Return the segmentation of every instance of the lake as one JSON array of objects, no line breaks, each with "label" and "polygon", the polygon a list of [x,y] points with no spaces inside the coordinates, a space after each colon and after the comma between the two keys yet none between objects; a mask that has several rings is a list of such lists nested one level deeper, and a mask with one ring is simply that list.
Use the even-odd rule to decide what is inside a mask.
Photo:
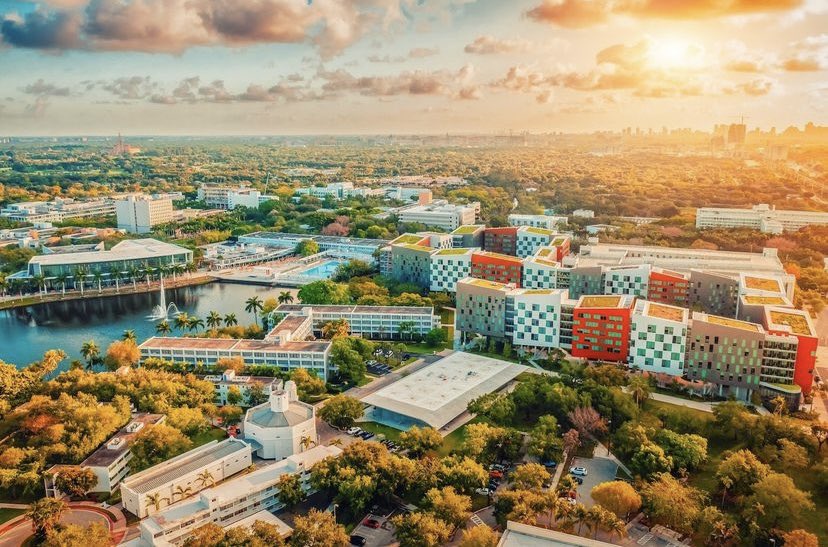
[{"label": "lake", "polygon": [[[95,341],[103,353],[111,342],[120,338],[125,330],[134,330],[140,342],[155,334],[155,325],[160,321],[147,319],[154,307],[160,303],[160,292],[47,303],[21,308],[0,311],[0,360],[21,366],[40,359],[45,351],[52,349],[63,349],[69,357],[60,367],[65,369],[71,359],[80,359],[80,348],[84,342],[91,339]],[[213,310],[223,315],[235,312],[240,325],[253,323],[253,316],[244,310],[246,298],[257,295],[261,299],[278,296],[280,292],[288,289],[214,282],[209,284],[165,290],[167,303],[175,303],[180,310],[203,319]],[[173,329],[172,336],[181,333]]]}]

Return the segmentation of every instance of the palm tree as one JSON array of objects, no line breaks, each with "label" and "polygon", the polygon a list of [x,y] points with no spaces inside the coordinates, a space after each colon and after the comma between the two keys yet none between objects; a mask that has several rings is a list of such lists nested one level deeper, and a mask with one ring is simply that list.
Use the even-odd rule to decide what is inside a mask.
[{"label": "palm tree", "polygon": [[309,436],[303,436],[300,441],[300,446],[302,450],[306,450],[310,448],[311,446],[315,446],[318,444]]},{"label": "palm tree", "polygon": [[0,292],[5,296],[7,289],[8,288],[10,283],[9,280],[5,277],[0,277]]},{"label": "palm tree", "polygon": [[334,446],[341,447],[343,444],[342,439],[338,437],[334,437],[329,443],[329,446]]},{"label": "palm tree", "polygon": [[219,327],[222,323],[222,319],[219,313],[215,311],[210,311],[206,319],[206,324],[211,328],[215,328]]},{"label": "palm tree", "polygon": [[173,498],[178,495],[182,499],[188,496],[192,493],[192,489],[189,487],[185,487],[180,485],[175,488],[173,494]]},{"label": "palm tree", "polygon": [[147,287],[150,287],[151,279],[156,269],[146,263],[145,264],[143,269],[147,285]]},{"label": "palm tree", "polygon": [[597,538],[597,534],[606,520],[606,510],[599,506],[594,506],[587,511],[586,521],[588,528],[593,532],[593,539]]},{"label": "palm tree", "polygon": [[279,294],[278,299],[277,299],[279,304],[286,304],[293,303],[294,299],[293,295],[288,291],[284,291]]},{"label": "palm tree", "polygon": [[99,295],[102,291],[102,282],[103,274],[101,270],[97,269],[92,272],[93,279],[97,282]]},{"label": "palm tree", "polygon": [[169,504],[169,499],[162,497],[160,493],[155,493],[147,495],[147,499],[148,503],[154,507],[156,511],[160,511],[162,501],[166,500]]},{"label": "palm tree", "polygon": [[163,280],[164,275],[169,273],[169,266],[168,266],[164,264],[161,264],[157,267],[157,271],[159,276],[159,280]]},{"label": "palm tree", "polygon": [[120,288],[119,286],[119,282],[124,278],[124,272],[121,271],[116,269],[111,272],[110,271],[111,278],[115,281],[116,287],[116,292],[119,292]]},{"label": "palm tree", "polygon": [[198,331],[199,328],[204,328],[205,325],[204,320],[198,317],[194,316],[188,319],[187,326],[189,330],[193,330]]},{"label": "palm tree", "polygon": [[91,368],[97,361],[100,355],[100,349],[94,340],[89,340],[84,342],[81,349],[81,354],[86,361],[89,368]]},{"label": "palm tree", "polygon": [[225,326],[229,327],[230,326],[238,325],[238,321],[235,313],[227,313],[224,318],[224,322]]},{"label": "palm tree", "polygon": [[189,326],[189,315],[185,312],[181,312],[176,315],[174,322],[176,329],[183,330]]},{"label": "palm tree", "polygon": [[195,262],[189,262],[185,265],[185,269],[187,272],[189,277],[191,277],[192,273],[196,272],[198,268]]},{"label": "palm tree", "polygon": [[413,321],[401,321],[398,326],[398,331],[401,338],[404,338],[405,333],[409,334],[409,335],[413,333],[415,325]]},{"label": "palm tree", "polygon": [[88,272],[83,266],[79,266],[73,270],[73,284],[75,285],[75,289],[77,289],[79,283],[81,295],[82,297],[83,295],[85,281],[85,278]]},{"label": "palm tree", "polygon": [[171,332],[171,330],[168,320],[167,322],[166,320],[161,322],[156,325],[156,333],[161,334],[167,334]]},{"label": "palm tree", "polygon": [[630,379],[627,387],[627,391],[633,398],[635,400],[639,407],[649,398],[651,391],[651,387],[649,382],[646,378],[637,375]]},{"label": "palm tree", "polygon": [[246,300],[245,311],[253,314],[255,323],[258,324],[258,312],[263,309],[263,302],[257,296],[253,296]]},{"label": "palm tree", "polygon": [[571,530],[573,523],[573,507],[568,498],[556,498],[555,502],[551,506],[550,524],[553,516],[556,525],[563,530]]},{"label": "palm tree", "polygon": [[197,479],[199,483],[200,483],[202,487],[207,487],[208,483],[211,487],[215,483],[215,479],[213,475],[212,475],[208,469],[198,474]]},{"label": "palm tree", "polygon": [[122,337],[121,337],[123,341],[128,341],[137,342],[137,337],[135,331],[131,329],[130,329],[123,331]]},{"label": "palm tree", "polygon": [[578,503],[573,507],[572,512],[572,516],[573,524],[577,524],[577,532],[579,536],[581,533],[581,529],[588,519],[589,513],[588,509],[582,504]]},{"label": "palm tree", "polygon": [[129,267],[127,271],[128,275],[131,279],[133,284],[133,289],[137,291],[137,279],[142,274],[141,270],[138,266],[133,263]]},{"label": "palm tree", "polygon": [[67,504],[61,500],[49,497],[46,497],[39,500],[30,505],[28,511],[24,515],[32,521],[32,527],[36,537],[43,538],[58,525],[63,514],[67,509]]},{"label": "palm tree", "polygon": [[618,518],[613,514],[607,511],[606,520],[603,524],[604,529],[608,532],[610,541],[612,541],[615,535],[617,534],[619,538],[626,536],[627,532],[626,525],[623,520]]},{"label": "palm tree", "polygon": [[178,263],[171,266],[170,270],[172,274],[174,283],[177,279],[177,276],[182,274],[185,270],[185,266],[182,264]]},{"label": "palm tree", "polygon": [[34,276],[33,275],[32,280],[38,288],[38,292],[42,300],[43,293],[43,289],[46,284],[46,278],[42,274],[38,274]]},{"label": "palm tree", "polygon": [[68,273],[62,272],[56,276],[55,280],[61,284],[61,288],[62,296],[65,296],[66,287],[66,283],[69,277]]}]

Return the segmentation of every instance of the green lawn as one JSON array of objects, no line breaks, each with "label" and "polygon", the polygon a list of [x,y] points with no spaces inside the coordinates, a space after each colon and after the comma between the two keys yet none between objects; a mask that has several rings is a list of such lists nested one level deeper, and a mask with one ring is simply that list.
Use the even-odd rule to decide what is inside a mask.
[{"label": "green lawn", "polygon": [[469,424],[487,421],[483,418],[478,416],[462,426],[456,429],[444,437],[442,446],[439,448],[437,452],[440,457],[448,456],[452,451],[460,447],[464,441],[466,428]]},{"label": "green lawn", "polygon": [[402,432],[400,430],[381,424],[374,422],[358,422],[357,425],[364,430],[373,432],[378,435],[382,434],[387,440],[398,441],[399,437]]},{"label": "green lawn", "polygon": [[19,509],[14,509],[0,508],[0,523],[4,523],[26,512],[25,510]]},{"label": "green lawn", "polygon": [[203,445],[211,441],[216,440],[220,441],[228,437],[225,430],[217,427],[213,427],[209,429],[192,436],[193,446],[196,447]]},{"label": "green lawn", "polygon": [[425,344],[416,343],[412,342],[402,344],[405,346],[405,351],[412,354],[431,354],[437,349]]}]

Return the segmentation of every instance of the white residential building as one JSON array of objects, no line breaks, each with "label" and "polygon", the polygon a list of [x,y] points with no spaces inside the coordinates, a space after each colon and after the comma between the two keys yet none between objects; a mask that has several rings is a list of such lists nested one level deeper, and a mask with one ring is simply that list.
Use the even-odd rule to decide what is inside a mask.
[{"label": "white residential building", "polygon": [[546,229],[554,232],[559,227],[567,224],[567,217],[563,216],[541,215],[519,214],[509,214],[507,218],[509,226],[527,226]]},{"label": "white residential building", "polygon": [[336,199],[343,199],[358,194],[352,182],[336,182],[330,183],[325,186],[311,186],[299,188],[295,191],[295,195],[299,196],[306,195],[322,199],[329,197]]},{"label": "white residential building", "polygon": [[449,233],[462,225],[474,224],[479,210],[479,203],[475,202],[465,205],[450,204],[444,201],[436,201],[432,204],[412,206],[399,210],[398,215],[400,222],[407,223],[418,223],[443,229]]},{"label": "white residential building", "polygon": [[683,376],[689,315],[689,309],[643,300],[638,300],[631,316],[631,323],[629,357],[629,364],[642,370],[655,373],[664,373],[675,376]]},{"label": "white residential building", "polygon": [[813,225],[828,225],[828,213],[811,211],[778,210],[773,206],[766,204],[758,204],[749,209],[729,208],[698,208],[696,216],[696,227],[701,229],[722,227],[727,228],[750,228],[759,230],[766,233],[780,233],[784,231],[796,231],[806,226]]},{"label": "white residential building", "polygon": [[227,527],[262,511],[274,512],[284,507],[278,499],[280,479],[286,475],[298,475],[305,490],[309,493],[313,491],[309,483],[310,471],[313,466],[326,458],[339,456],[342,451],[334,446],[317,446],[303,453],[294,455],[200,492],[197,497],[185,499],[156,514],[151,515],[140,523],[140,537],[130,543],[131,547],[180,545],[198,528],[211,523]]},{"label": "white residential building", "polygon": [[[524,258],[523,265],[523,271],[522,286],[526,288],[535,289],[547,289],[568,288],[569,284],[569,270],[561,267],[561,264],[555,261],[535,256]],[[564,279],[566,279],[566,285],[562,284]]]},{"label": "white residential building", "polygon": [[237,376],[234,370],[226,370],[220,375],[207,375],[203,377],[203,380],[210,382],[215,386],[215,404],[222,406],[228,404],[227,397],[233,387],[238,390],[244,403],[249,403],[249,396],[252,389],[259,387],[265,395],[269,395],[275,380],[271,377]]},{"label": "white residential building", "polygon": [[605,268],[603,275],[604,281],[604,294],[609,295],[631,295],[643,298],[647,298],[651,266],[647,264],[635,266],[622,266]]},{"label": "white residential building", "polygon": [[[321,305],[284,304],[277,307],[276,312],[290,314],[287,316],[310,317],[313,331],[319,333],[326,323],[342,319],[348,322],[351,335],[374,339],[386,339],[401,338],[403,334],[408,335],[424,336],[431,330],[440,326],[440,317],[434,314],[433,307],[397,306]],[[410,332],[400,334],[400,328],[404,324],[410,327]]]},{"label": "white residential building", "polygon": [[517,230],[516,237],[516,256],[520,258],[524,258],[535,254],[539,248],[549,245],[555,237],[555,233],[547,229],[528,226],[522,226]]},{"label": "white residential building", "polygon": [[[507,297],[507,318],[512,310],[511,324],[513,345],[518,346],[526,346],[536,348],[556,348],[560,346],[561,306],[562,298],[566,296],[566,291],[547,289],[513,289]],[[507,336],[509,327],[507,319]]]},{"label": "white residential building", "polygon": [[456,282],[471,275],[471,260],[474,249],[461,248],[453,249],[442,249],[431,255],[431,282],[430,291],[437,291],[456,292]]},{"label": "white residential building", "polygon": [[582,218],[594,218],[595,215],[593,210],[585,209],[575,209],[572,214],[573,217]]},{"label": "white residential building", "polygon": [[120,483],[121,497],[124,509],[141,519],[152,513],[156,513],[175,502],[177,497],[181,500],[225,480],[252,465],[252,451],[250,445],[238,439],[230,438],[221,441],[213,441],[130,476]]},{"label": "white residential building", "polygon": [[146,234],[152,231],[153,227],[173,221],[174,217],[172,197],[164,195],[154,196],[142,194],[131,194],[119,198],[115,203],[117,223],[118,228],[125,230],[130,233]]},{"label": "white residential building", "polygon": [[198,190],[197,197],[200,201],[204,201],[209,207],[218,209],[231,210],[238,206],[243,206],[251,208],[256,208],[265,201],[279,199],[275,196],[265,195],[254,189],[243,186],[233,187],[235,186],[208,184],[201,184]]},{"label": "white residential building", "polygon": [[71,198],[58,198],[49,202],[37,201],[12,203],[0,210],[0,215],[16,222],[34,223],[45,222],[61,222],[73,218],[92,218],[115,215],[115,202],[110,198],[106,198],[78,201]]},{"label": "white residential building", "polygon": [[273,459],[280,460],[305,451],[318,442],[315,419],[315,406],[299,401],[296,389],[296,384],[292,381],[287,381],[284,385],[272,390],[267,402],[249,409],[246,413],[242,426],[246,442],[252,443],[258,457],[265,459]]}]

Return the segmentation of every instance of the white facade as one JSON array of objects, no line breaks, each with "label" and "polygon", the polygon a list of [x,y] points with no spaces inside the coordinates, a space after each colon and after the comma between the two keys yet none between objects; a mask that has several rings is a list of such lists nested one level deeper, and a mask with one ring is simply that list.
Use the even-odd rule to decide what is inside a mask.
[{"label": "white facade", "polygon": [[473,249],[447,249],[436,252],[431,257],[431,282],[430,291],[440,291],[455,292],[457,281],[471,276],[471,261]]},{"label": "white facade", "polygon": [[462,225],[474,224],[480,204],[476,203],[465,205],[456,205],[443,202],[436,202],[433,204],[408,207],[399,211],[398,216],[400,222],[409,223],[418,223],[443,229],[448,232],[452,231]]},{"label": "white facade", "polygon": [[13,221],[30,223],[45,222],[61,222],[71,218],[85,218],[115,215],[115,202],[110,198],[81,201],[76,201],[70,198],[57,198],[51,202],[35,201],[9,204],[0,211],[0,215]]},{"label": "white facade", "polygon": [[336,199],[343,199],[354,194],[355,190],[353,183],[349,182],[336,182],[321,186],[310,186],[297,189],[295,195],[307,195],[322,199],[329,197]]},{"label": "white facade", "polygon": [[647,297],[649,282],[649,278],[651,267],[648,265],[640,265],[638,266],[627,266],[610,268],[606,268],[603,275],[604,281],[604,294],[609,295],[631,295],[643,298]]},{"label": "white facade", "polygon": [[527,226],[546,229],[552,231],[556,230],[558,226],[567,224],[567,217],[563,216],[540,215],[520,214],[511,214],[507,217],[509,226]]},{"label": "white facade", "polygon": [[313,330],[319,332],[326,323],[343,319],[349,324],[350,334],[367,338],[401,338],[401,325],[405,323],[411,328],[406,334],[424,336],[432,329],[440,326],[440,317],[434,314],[433,307],[393,306],[314,305],[284,304],[277,307],[276,312],[311,317]]},{"label": "white facade", "polygon": [[242,206],[253,209],[257,209],[260,204],[270,200],[277,200],[279,197],[261,194],[262,193],[257,190],[245,188],[243,189],[231,190],[228,194],[228,209],[234,209],[239,206]]},{"label": "white facade", "polygon": [[568,282],[564,287],[560,283],[559,277],[568,277],[568,269],[565,273],[560,264],[552,260],[535,257],[528,257],[524,260],[523,271],[522,286],[526,288],[535,289],[547,289],[568,288]]},{"label": "white facade", "polygon": [[233,370],[227,370],[220,375],[207,375],[203,379],[212,383],[215,389],[215,395],[214,404],[221,406],[228,404],[227,398],[229,393],[232,388],[236,388],[239,392],[244,403],[249,403],[249,396],[251,389],[255,386],[261,386],[264,393],[269,396],[273,384],[275,380],[269,377],[237,376]]},{"label": "white facade", "polygon": [[231,210],[238,206],[243,206],[251,208],[256,208],[262,203],[269,200],[279,199],[274,196],[264,195],[254,189],[242,186],[236,187],[223,185],[201,184],[198,190],[197,197],[200,200],[205,202],[209,207],[218,209]]},{"label": "white facade", "polygon": [[140,537],[129,545],[142,546],[159,546],[178,545],[184,542],[194,530],[213,522],[222,527],[227,527],[261,511],[275,512],[283,507],[278,498],[280,479],[286,475],[299,475],[304,489],[310,494],[312,490],[309,481],[312,466],[326,458],[339,456],[342,451],[334,446],[317,446],[305,452],[260,468],[251,473],[245,474],[214,487],[202,490],[196,498],[185,499],[143,520],[140,524]]},{"label": "white facade", "polygon": [[171,222],[174,218],[172,198],[168,196],[154,196],[134,194],[119,199],[115,202],[116,214],[118,228],[131,233],[145,234],[151,232],[154,226]]},{"label": "white facade", "polygon": [[664,373],[675,376],[682,376],[684,369],[689,311],[684,308],[646,301],[638,300],[632,314],[631,321],[629,356],[629,364],[645,371],[656,373]]},{"label": "white facade", "polygon": [[[222,441],[213,441],[126,478],[120,485],[121,497],[124,508],[135,516],[142,518],[159,511],[175,502],[177,497],[181,500],[230,477],[252,465],[252,452],[249,444],[234,438],[229,438]],[[182,492],[190,493],[182,497]]]},{"label": "white facade", "polygon": [[510,292],[507,302],[511,301],[514,314],[512,320],[512,337],[513,345],[540,348],[555,348],[560,346],[561,303],[566,291],[543,289],[516,289]]},{"label": "white facade", "polygon": [[578,209],[573,211],[572,216],[580,218],[594,218],[595,215],[593,210],[585,209]]},{"label": "white facade", "polygon": [[828,225],[828,213],[822,212],[806,211],[778,210],[767,204],[759,204],[749,209],[727,208],[698,208],[696,216],[696,227],[701,229],[722,227],[727,228],[750,228],[760,230],[767,233],[779,233],[783,231],[795,231],[810,225]]},{"label": "white facade", "polygon": [[283,388],[271,390],[269,400],[261,405],[249,409],[244,417],[243,428],[245,440],[253,442],[258,456],[264,459],[272,459],[281,460],[309,449],[311,443],[316,444],[318,440],[315,419],[315,408],[311,405],[299,401],[294,381],[287,381]]},{"label": "white facade", "polygon": [[550,244],[555,235],[552,231],[546,229],[527,226],[522,226],[517,230],[516,241],[516,256],[520,258],[524,258],[535,254],[539,248]]}]

